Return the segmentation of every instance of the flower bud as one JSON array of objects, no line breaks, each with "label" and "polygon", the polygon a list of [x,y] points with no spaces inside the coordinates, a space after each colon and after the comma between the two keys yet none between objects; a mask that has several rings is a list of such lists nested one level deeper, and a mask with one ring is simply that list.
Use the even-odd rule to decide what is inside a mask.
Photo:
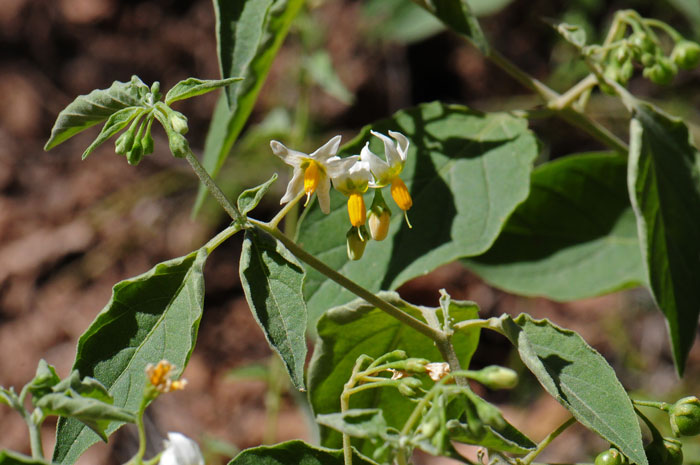
[{"label": "flower bud", "polygon": [[118,137],[115,142],[115,153],[122,155],[126,155],[131,149],[134,143],[134,132],[131,130],[127,130]]},{"label": "flower bud", "polygon": [[675,46],[671,54],[671,58],[675,64],[684,69],[690,70],[696,68],[700,62],[700,44],[692,41],[684,40],[680,40]]},{"label": "flower bud", "polygon": [[514,370],[504,367],[493,365],[484,368],[474,373],[472,378],[491,389],[510,389],[515,387],[518,382],[518,374]]},{"label": "flower bud", "polygon": [[188,121],[186,116],[181,113],[176,111],[172,111],[170,115],[170,123],[175,131],[183,135],[187,133],[188,129]]},{"label": "flower bud", "polygon": [[184,158],[189,152],[189,146],[187,140],[183,136],[178,133],[169,133],[169,147],[173,155],[178,158]]},{"label": "flower bud", "polygon": [[634,66],[631,60],[626,60],[622,65],[619,72],[620,83],[623,84],[627,83],[634,73]]},{"label": "flower bud", "polygon": [[143,157],[144,153],[143,148],[141,144],[141,138],[139,138],[134,140],[131,150],[128,151],[126,155],[128,163],[133,166],[137,165]]},{"label": "flower bud", "polygon": [[406,360],[404,368],[405,371],[413,373],[425,373],[427,370],[426,366],[429,362],[428,360],[424,359],[415,358],[411,358]]},{"label": "flower bud", "polygon": [[140,143],[143,151],[143,155],[148,155],[154,152],[154,141],[150,133],[150,131],[147,131],[141,139]]},{"label": "flower bud", "polygon": [[368,218],[368,225],[372,239],[379,241],[385,239],[388,234],[390,224],[391,214],[388,208],[383,209],[379,208],[372,208]]},{"label": "flower bud", "polygon": [[649,67],[653,66],[656,62],[656,57],[654,54],[650,53],[643,53],[641,56],[640,61],[644,67]]},{"label": "flower bud", "polygon": [[418,394],[418,389],[422,387],[422,382],[416,378],[409,377],[400,379],[398,383],[397,388],[400,394],[406,397],[416,397]]},{"label": "flower bud", "polygon": [[695,395],[678,400],[671,408],[669,412],[671,426],[673,431],[676,436],[692,436],[700,434],[700,401]]},{"label": "flower bud", "polygon": [[666,66],[658,62],[650,67],[645,68],[643,72],[644,77],[645,77],[656,84],[661,85],[666,85],[670,83],[673,79],[675,74],[670,67]]},{"label": "flower bud", "polygon": [[366,246],[367,242],[366,237],[363,237],[360,232],[360,227],[352,226],[346,235],[347,251],[348,258],[355,261],[361,259],[364,253]]},{"label": "flower bud", "polygon": [[630,35],[629,41],[633,46],[638,48],[643,52],[651,53],[655,53],[657,48],[656,43],[646,34],[642,32],[638,32]]},{"label": "flower bud", "polygon": [[607,450],[600,453],[596,458],[593,465],[624,465],[628,463],[627,459],[620,451],[615,448],[611,448]]},{"label": "flower bud", "polygon": [[628,46],[625,44],[621,45],[623,46],[618,47],[616,51],[615,52],[614,57],[617,62],[620,63],[626,62],[630,56],[630,52]]}]

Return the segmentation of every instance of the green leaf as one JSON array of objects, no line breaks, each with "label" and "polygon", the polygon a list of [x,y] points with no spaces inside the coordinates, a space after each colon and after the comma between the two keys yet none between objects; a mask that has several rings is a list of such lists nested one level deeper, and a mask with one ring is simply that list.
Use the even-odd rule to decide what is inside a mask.
[{"label": "green leaf", "polygon": [[304,367],[307,349],[305,334],[307,323],[307,314],[306,307],[302,294],[302,284],[304,277],[304,269],[282,243],[268,234],[258,229],[250,229],[246,231],[240,259],[240,277],[245,294],[253,315],[263,331],[270,345],[281,357],[295,387],[300,390],[304,390]]},{"label": "green leaf", "polygon": [[[349,379],[357,358],[363,354],[376,358],[394,350],[404,350],[409,357],[423,358],[434,361],[441,361],[441,356],[432,340],[407,326],[361,299],[357,299],[348,305],[331,309],[321,317],[318,323],[318,333],[320,340],[316,346],[309,370],[309,384],[310,400],[315,414],[328,414],[340,411],[339,399],[344,385]],[[377,388],[355,394],[351,397],[351,408],[381,408],[388,425],[398,429],[403,426],[415,404],[397,393],[396,388]],[[463,367],[467,367],[478,342],[479,329],[455,333],[452,342]],[[478,317],[478,309],[473,302],[451,301],[449,305],[449,315],[452,321],[460,321]],[[381,292],[379,296],[415,317],[422,319],[421,311],[402,300],[395,292]],[[340,447],[340,436],[322,428],[321,435],[323,444],[332,447]],[[437,318],[442,316],[442,309],[421,309],[425,312],[434,312]]]},{"label": "green leaf", "polygon": [[130,82],[122,82],[116,81],[107,89],[94,90],[88,94],[79,96],[63,110],[59,114],[44,149],[49,150],[78,133],[94,125],[106,120],[113,114],[128,107],[143,106],[142,100],[150,90],[138,77],[133,76]]},{"label": "green leaf", "polygon": [[232,84],[243,79],[239,77],[231,77],[226,79],[216,80],[203,80],[191,77],[179,82],[169,90],[165,97],[165,103],[168,105],[176,101],[192,98]]},{"label": "green leaf", "polygon": [[[230,461],[228,465],[288,465],[292,464],[307,465],[345,465],[342,449],[330,449],[313,446],[299,440],[293,440],[272,446],[262,446],[246,449]],[[359,454],[353,448],[353,464],[364,465],[377,465],[372,461]]]},{"label": "green leaf", "polygon": [[[214,5],[217,22],[217,37],[219,62],[223,79],[241,75],[243,79],[226,88],[226,94],[221,96],[214,112],[205,144],[203,164],[212,177],[216,177],[249,116],[272,63],[287,33],[292,20],[296,16],[304,2],[300,0],[265,0],[242,2],[215,0]],[[206,189],[201,184],[194,210],[198,211],[206,196]]]},{"label": "green leaf", "polygon": [[636,221],[628,198],[626,184],[627,161],[625,157],[609,153],[590,153],[568,156],[539,166],[532,173],[529,197],[513,213],[493,246],[483,255],[465,260],[466,265],[492,285],[520,295],[542,296],[561,301],[581,299],[644,283],[646,279],[636,231]]},{"label": "green leaf", "polygon": [[[414,228],[409,230],[401,214],[394,214],[388,236],[383,242],[369,241],[362,260],[350,261],[346,252],[346,231],[350,228],[345,197],[332,189],[331,196],[331,214],[324,215],[315,202],[304,214],[298,234],[298,241],[304,249],[344,275],[373,292],[397,287],[406,281],[459,258],[481,254],[491,246],[509,215],[528,195],[532,164],[538,152],[537,142],[527,127],[527,121],[504,113],[485,114],[457,105],[450,105],[434,102],[399,112],[391,118],[364,128],[359,136],[342,149],[343,155],[358,154],[366,141],[371,141],[370,148],[376,153],[384,153],[381,141],[368,133],[370,129],[386,134],[390,130],[403,132],[410,140],[407,162],[401,174],[413,199],[413,206],[408,213]],[[328,308],[349,302],[354,296],[318,272],[307,267],[307,277],[304,288],[311,324]],[[398,210],[393,204],[387,187],[384,196],[394,212]]]},{"label": "green leaf", "polygon": [[0,404],[4,404],[12,407],[16,403],[18,403],[18,398],[13,388],[6,389],[0,386]]},{"label": "green leaf", "polygon": [[628,181],[629,193],[636,216],[642,253],[647,270],[650,285],[654,298],[666,317],[677,371],[682,376],[691,346],[695,340],[700,310],[700,213],[700,152],[691,144],[687,126],[679,119],[669,117],[648,104],[637,101],[634,118],[631,123]]},{"label": "green leaf", "polygon": [[275,172],[270,179],[264,183],[260,185],[242,192],[239,196],[237,200],[238,211],[244,216],[256,207],[263,197],[268,191],[271,185],[278,177]]},{"label": "green leaf", "polygon": [[387,424],[380,409],[351,409],[344,412],[317,415],[316,419],[317,423],[353,437],[366,438],[380,438],[386,434]]},{"label": "green leaf", "polygon": [[15,452],[10,450],[0,450],[0,465],[47,465],[47,462],[37,459],[21,454]]},{"label": "green leaf", "polygon": [[84,397],[92,398],[106,403],[113,404],[113,398],[105,387],[97,380],[90,377],[86,377],[81,380],[78,370],[73,370],[70,375],[52,388],[53,392],[58,393],[70,391],[74,392]]},{"label": "green leaf", "polygon": [[[202,312],[204,285],[202,269],[209,253],[206,247],[185,256],[159,264],[144,274],[115,284],[111,300],[79,340],[76,359],[73,368],[82,375],[93,377],[104,385],[113,397],[115,405],[135,412],[140,404],[146,380],[144,369],[147,364],[166,359],[176,366],[179,374],[186,364],[193,349]],[[53,460],[60,463],[74,463],[81,454],[99,438],[77,420],[62,418],[59,422]],[[112,424],[105,433],[110,434],[118,428],[120,424]]]},{"label": "green leaf", "polygon": [[450,440],[477,445],[495,450],[517,454],[524,454],[536,449],[536,444],[504,419],[499,409],[472,392],[466,391],[470,401],[474,404],[477,416],[483,425],[483,431],[478,435],[473,434],[468,424],[463,423],[456,419],[448,420],[447,425]]},{"label": "green leaf", "polygon": [[574,415],[578,421],[614,445],[633,462],[639,465],[648,465],[642,442],[641,430],[632,403],[609,364],[575,332],[558,327],[547,320],[534,320],[528,315],[522,314],[514,319],[507,317],[502,320],[504,333],[516,347],[522,360],[546,390]]},{"label": "green leaf", "polygon": [[352,93],[347,89],[335,71],[329,54],[324,50],[319,50],[309,57],[305,62],[305,67],[311,79],[318,85],[328,94],[346,105],[352,104],[354,97]]},{"label": "green leaf", "polygon": [[467,0],[418,0],[419,4],[443,22],[454,31],[462,35],[472,41],[480,50],[485,55],[489,55],[489,45],[485,37],[477,19],[471,9]]},{"label": "green leaf", "polygon": [[127,107],[112,114],[102,128],[98,136],[83,153],[82,159],[86,158],[100,145],[123,129],[136,117],[146,110],[142,107]]},{"label": "green leaf", "polygon": [[42,396],[51,392],[53,387],[60,383],[60,379],[53,366],[49,364],[42,358],[37,366],[37,370],[35,376],[29,384],[27,388],[34,398],[34,403]]},{"label": "green leaf", "polygon": [[133,413],[126,409],[114,406],[91,397],[84,397],[67,390],[67,392],[47,394],[42,397],[35,403],[36,407],[41,408],[45,415],[53,415],[74,418],[83,423],[95,432],[106,442],[108,437],[105,431],[113,422],[136,422],[136,417]]}]

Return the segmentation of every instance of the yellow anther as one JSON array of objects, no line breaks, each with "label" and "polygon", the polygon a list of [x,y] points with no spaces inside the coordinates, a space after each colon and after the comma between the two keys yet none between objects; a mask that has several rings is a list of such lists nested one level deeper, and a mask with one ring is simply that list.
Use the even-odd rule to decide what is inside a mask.
[{"label": "yellow anther", "polygon": [[394,177],[391,184],[391,194],[398,207],[405,211],[411,208],[412,204],[412,200],[407,188],[404,182],[398,177]]},{"label": "yellow anther", "polygon": [[357,193],[351,193],[348,199],[348,211],[351,225],[357,227],[365,224],[366,220],[366,209],[364,199],[362,195]]},{"label": "yellow anther", "polygon": [[307,204],[311,196],[317,189],[320,177],[321,171],[318,163],[312,160],[310,160],[308,165],[304,171],[304,192],[306,193],[307,199],[305,205]]}]

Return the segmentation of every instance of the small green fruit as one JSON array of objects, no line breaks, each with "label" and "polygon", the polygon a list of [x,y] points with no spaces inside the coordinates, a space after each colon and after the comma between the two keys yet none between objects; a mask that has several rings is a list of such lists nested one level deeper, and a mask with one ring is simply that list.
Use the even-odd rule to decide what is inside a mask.
[{"label": "small green fruit", "polygon": [[628,463],[627,459],[620,451],[615,448],[611,448],[607,450],[600,453],[596,458],[593,465],[624,465]]},{"label": "small green fruit", "polygon": [[671,408],[669,412],[670,423],[673,431],[676,436],[692,436],[700,434],[700,401],[695,395],[678,400]]},{"label": "small green fruit", "polygon": [[671,54],[671,58],[675,64],[684,69],[690,70],[696,68],[700,62],[700,44],[692,41],[684,40],[680,40],[675,46]]}]

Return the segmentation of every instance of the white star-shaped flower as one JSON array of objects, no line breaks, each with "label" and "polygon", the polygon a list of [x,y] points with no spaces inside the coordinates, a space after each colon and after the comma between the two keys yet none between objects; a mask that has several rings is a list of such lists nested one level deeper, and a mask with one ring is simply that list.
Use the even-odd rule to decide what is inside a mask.
[{"label": "white star-shaped flower", "polygon": [[168,432],[168,439],[164,441],[165,450],[161,454],[159,465],[205,465],[205,463],[199,447],[196,442],[181,433],[173,432]]},{"label": "white star-shaped flower", "polygon": [[320,208],[324,213],[328,214],[330,210],[330,200],[329,193],[331,184],[330,180],[336,169],[336,165],[342,160],[336,154],[342,137],[338,135],[332,138],[325,144],[312,153],[308,154],[294,150],[288,148],[276,140],[272,140],[270,144],[272,151],[287,164],[293,167],[293,175],[280,202],[282,205],[296,198],[304,191],[307,197],[306,205],[314,191],[318,197]]}]

